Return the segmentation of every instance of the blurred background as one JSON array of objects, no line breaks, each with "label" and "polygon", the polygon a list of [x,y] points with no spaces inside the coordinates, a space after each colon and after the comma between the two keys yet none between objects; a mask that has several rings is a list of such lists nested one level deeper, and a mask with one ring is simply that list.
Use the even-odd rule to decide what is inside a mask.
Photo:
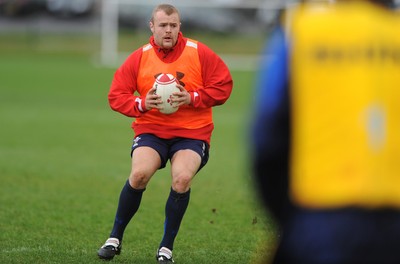
[{"label": "blurred background", "polygon": [[[10,41],[10,33],[21,40],[19,44],[37,50],[83,49],[90,53],[99,64],[110,66],[118,65],[127,56],[126,52],[130,52],[146,42],[149,36],[148,23],[153,6],[161,2],[155,1],[113,0],[0,0],[0,38],[7,36]],[[256,64],[260,50],[267,32],[276,22],[277,15],[281,9],[297,2],[296,0],[206,0],[202,1],[168,1],[180,8],[182,19],[182,30],[187,36],[208,35],[211,39],[208,44],[218,52],[223,52],[222,56],[235,68],[239,67],[245,70],[253,69]],[[227,41],[233,42],[237,49],[223,51],[223,47],[228,46],[218,43],[214,43],[215,39],[225,35]],[[67,36],[76,40],[80,37],[81,46],[77,47],[78,42],[68,48],[68,42],[54,39],[54,35],[60,38]],[[54,43],[50,43],[46,38],[52,38]]]},{"label": "blurred background", "polygon": [[[0,252],[0,263],[98,263],[96,253],[110,231],[119,192],[130,171],[130,149],[132,141],[131,119],[114,112],[108,106],[107,95],[114,72],[129,53],[148,42],[150,35],[148,24],[153,7],[160,2],[153,1],[102,0],[0,0]],[[273,222],[259,205],[248,168],[247,131],[251,116],[252,95],[258,63],[263,46],[281,8],[296,1],[246,0],[180,1],[167,1],[176,5],[182,14],[182,29],[185,36],[202,41],[223,57],[232,72],[234,87],[231,97],[225,105],[215,108],[213,112],[215,124],[210,160],[195,181],[190,204],[174,254],[179,263],[265,263],[274,250],[276,233]],[[159,171],[149,185],[134,224],[129,226],[124,240],[125,250],[117,263],[151,263],[162,232],[163,211],[170,184],[169,169]]]},{"label": "blurred background", "polygon": [[[148,24],[153,7],[160,2],[149,0],[0,0],[0,253],[0,263],[98,263],[96,253],[110,231],[119,192],[130,171],[130,148],[132,140],[131,119],[114,112],[109,108],[107,96],[114,72],[129,53],[147,43],[151,33]],[[278,233],[272,220],[259,204],[249,167],[248,128],[252,119],[253,91],[255,86],[257,70],[265,42],[282,9],[294,5],[298,1],[260,0],[182,0],[168,1],[181,10],[183,35],[205,43],[223,58],[232,72],[234,87],[231,97],[223,106],[214,108],[213,113],[215,125],[209,163],[195,179],[190,206],[185,216],[174,254],[179,263],[266,263],[274,252]],[[162,232],[163,211],[170,184],[169,169],[158,171],[147,189],[140,212],[135,217],[135,223],[129,226],[124,240],[125,250],[117,263],[151,263]]]},{"label": "blurred background", "polygon": [[[102,6],[112,5],[116,5],[119,10],[119,22],[123,27],[136,28],[141,28],[147,25],[152,8],[161,1],[107,0],[0,0],[1,30],[4,31],[24,30],[25,27],[33,23],[42,30],[55,32],[55,26],[63,26],[61,29],[68,30],[68,23],[73,31],[73,20],[83,28],[74,28],[78,31],[91,26],[92,31],[95,24],[99,25],[101,18]],[[218,32],[236,31],[234,32],[256,31],[261,27],[270,24],[274,18],[276,10],[289,4],[297,2],[296,0],[214,0],[196,1],[167,1],[179,6],[184,24],[189,28],[196,29],[209,30]],[[109,10],[107,6],[105,12],[111,12],[114,10]]]}]

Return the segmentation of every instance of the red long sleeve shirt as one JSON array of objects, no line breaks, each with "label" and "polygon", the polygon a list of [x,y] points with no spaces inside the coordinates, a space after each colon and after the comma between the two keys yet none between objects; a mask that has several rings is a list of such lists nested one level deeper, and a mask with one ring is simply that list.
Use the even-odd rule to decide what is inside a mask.
[{"label": "red long sleeve shirt", "polygon": [[[204,44],[198,42],[197,48],[201,67],[201,73],[203,81],[203,85],[199,87],[190,87],[191,103],[190,107],[197,108],[208,108],[225,103],[231,93],[233,85],[232,77],[227,67],[220,57]],[[143,48],[139,48],[131,54],[115,73],[108,96],[110,106],[114,110],[129,117],[133,117],[139,119],[148,112],[144,106],[146,94],[138,94],[137,79]],[[182,137],[203,140],[210,144],[211,133],[214,127],[212,124],[196,129],[189,129],[179,126],[179,122],[168,125],[162,124],[138,124],[133,120],[132,127],[136,136],[145,133],[150,133],[162,138],[167,138]],[[171,50],[163,50],[155,44],[153,36],[150,38],[150,42],[159,59],[164,63],[171,63],[175,61],[179,58],[186,46],[187,38],[183,37],[182,33],[179,33],[177,44]]]}]

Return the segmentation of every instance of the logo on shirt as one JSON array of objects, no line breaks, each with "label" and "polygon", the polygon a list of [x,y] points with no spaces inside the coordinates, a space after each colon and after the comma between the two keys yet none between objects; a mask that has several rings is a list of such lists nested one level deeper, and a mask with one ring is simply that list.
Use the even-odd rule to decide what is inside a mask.
[{"label": "logo on shirt", "polygon": [[[176,78],[180,85],[183,85],[181,86],[185,87],[185,83],[181,80],[184,78],[185,74],[181,72],[178,72],[177,70],[176,74]],[[154,77],[156,80],[158,76],[162,74],[163,73],[158,73],[154,75]]]}]

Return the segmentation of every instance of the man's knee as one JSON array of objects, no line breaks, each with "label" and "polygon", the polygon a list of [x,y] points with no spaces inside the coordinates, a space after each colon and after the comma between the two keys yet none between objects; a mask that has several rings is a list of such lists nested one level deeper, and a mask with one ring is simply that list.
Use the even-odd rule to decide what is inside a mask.
[{"label": "man's knee", "polygon": [[130,175],[129,178],[129,183],[131,186],[132,187],[136,189],[145,189],[152,175],[143,171],[139,171],[133,170]]},{"label": "man's knee", "polygon": [[173,177],[172,186],[173,190],[179,193],[183,193],[188,191],[190,189],[192,178],[192,176],[188,174],[182,173]]}]

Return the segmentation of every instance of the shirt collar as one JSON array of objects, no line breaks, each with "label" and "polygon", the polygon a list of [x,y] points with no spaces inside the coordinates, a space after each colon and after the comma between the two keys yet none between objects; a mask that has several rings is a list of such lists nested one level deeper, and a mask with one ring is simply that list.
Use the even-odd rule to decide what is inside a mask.
[{"label": "shirt collar", "polygon": [[167,56],[176,49],[180,47],[183,43],[183,45],[185,44],[183,39],[183,35],[182,32],[179,32],[176,44],[172,48],[168,49],[164,49],[157,45],[154,40],[154,36],[151,36],[150,38],[150,42],[153,47],[154,47],[157,52],[158,53],[162,53],[164,58]]}]

